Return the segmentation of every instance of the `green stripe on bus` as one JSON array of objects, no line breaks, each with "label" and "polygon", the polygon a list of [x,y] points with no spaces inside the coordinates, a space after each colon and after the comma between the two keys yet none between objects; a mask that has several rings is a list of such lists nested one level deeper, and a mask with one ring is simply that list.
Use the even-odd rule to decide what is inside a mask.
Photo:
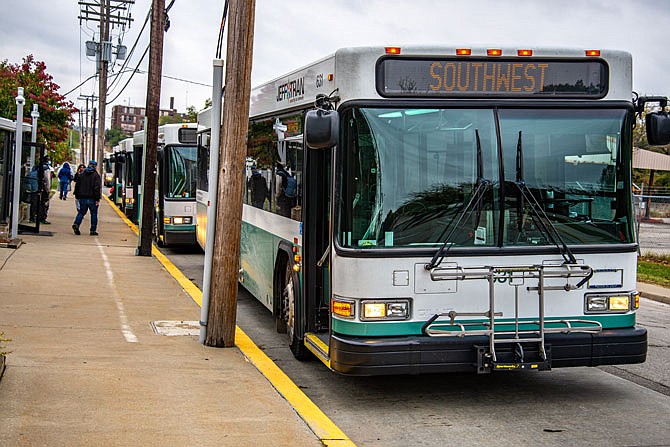
[{"label": "green stripe on bus", "polygon": [[164,230],[169,231],[195,231],[197,226],[193,225],[182,225],[164,224]]},{"label": "green stripe on bus", "polygon": [[[420,335],[423,322],[396,322],[392,321],[376,322],[347,321],[333,318],[332,323],[333,332],[346,335],[357,336],[397,336]],[[629,314],[603,315],[591,315],[571,317],[547,318],[545,322],[545,327],[567,327],[563,324],[557,322],[561,320],[583,320],[598,321],[604,329],[634,327],[636,319],[635,313]],[[496,322],[497,330],[510,330],[514,328],[513,321],[498,318]],[[469,330],[481,330],[487,328],[483,325],[469,326]],[[449,319],[439,320],[439,325],[449,326]],[[523,329],[529,330],[533,329],[533,325],[524,325]],[[573,323],[573,327],[584,326],[588,324]],[[520,319],[520,321],[532,321],[537,319]],[[467,323],[481,322],[481,320],[471,320]],[[452,326],[455,331],[458,327]],[[458,323],[466,323],[464,320]]]}]

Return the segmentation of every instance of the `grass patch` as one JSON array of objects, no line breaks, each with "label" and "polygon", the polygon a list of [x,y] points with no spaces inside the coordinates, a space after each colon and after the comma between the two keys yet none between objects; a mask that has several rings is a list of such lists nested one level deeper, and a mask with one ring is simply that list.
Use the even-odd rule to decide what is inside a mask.
[{"label": "grass patch", "polygon": [[637,280],[642,282],[654,284],[670,288],[670,256],[649,255],[638,258]]}]

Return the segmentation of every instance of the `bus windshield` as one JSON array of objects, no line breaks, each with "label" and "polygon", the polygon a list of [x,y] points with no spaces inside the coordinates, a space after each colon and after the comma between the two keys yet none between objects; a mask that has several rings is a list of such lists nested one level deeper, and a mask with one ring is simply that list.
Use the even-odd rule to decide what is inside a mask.
[{"label": "bus windshield", "polygon": [[197,146],[167,146],[165,150],[166,176],[166,190],[165,197],[173,199],[195,198],[197,168],[196,164]]},{"label": "bus windshield", "polygon": [[548,228],[556,230],[565,243],[575,245],[630,243],[634,241],[631,218],[630,154],[621,150],[623,138],[631,138],[626,128],[630,115],[626,109],[472,108],[353,108],[342,111],[343,131],[339,149],[337,195],[337,237],[339,247],[360,249],[378,248],[439,247],[445,242],[454,247],[508,247],[557,245]]}]

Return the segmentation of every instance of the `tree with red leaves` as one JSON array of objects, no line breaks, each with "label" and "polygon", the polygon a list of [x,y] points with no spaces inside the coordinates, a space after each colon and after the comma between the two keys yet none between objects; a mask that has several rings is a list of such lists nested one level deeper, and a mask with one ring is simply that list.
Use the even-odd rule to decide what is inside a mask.
[{"label": "tree with red leaves", "polygon": [[31,124],[31,113],[33,104],[38,104],[39,117],[38,122],[37,141],[45,143],[48,151],[55,163],[59,163],[70,158],[66,145],[62,144],[68,137],[68,128],[73,124],[73,114],[78,112],[73,103],[57,92],[61,87],[53,82],[53,77],[46,72],[46,64],[40,61],[36,61],[33,55],[28,55],[23,60],[23,64],[12,64],[5,60],[0,63],[0,116],[10,119],[16,120],[16,106],[15,99],[18,87],[24,87],[25,103],[23,121]]}]

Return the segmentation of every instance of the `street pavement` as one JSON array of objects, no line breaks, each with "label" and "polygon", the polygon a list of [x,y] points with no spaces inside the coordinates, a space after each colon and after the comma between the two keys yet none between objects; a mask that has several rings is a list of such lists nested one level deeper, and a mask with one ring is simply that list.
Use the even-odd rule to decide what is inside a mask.
[{"label": "street pavement", "polygon": [[237,348],[213,348],[200,345],[197,335],[166,336],[155,333],[156,322],[199,321],[201,309],[154,257],[135,257],[137,238],[108,202],[101,202],[99,236],[89,236],[89,216],[84,219],[79,237],[70,229],[76,212],[73,197],[64,202],[53,197],[48,219],[52,225],[42,225],[40,234],[19,234],[22,243],[18,249],[0,248],[0,329],[11,341],[1,344],[11,351],[6,357],[6,369],[0,381],[0,446],[165,446],[188,445],[217,446],[320,446],[324,444],[261,372]]}]

